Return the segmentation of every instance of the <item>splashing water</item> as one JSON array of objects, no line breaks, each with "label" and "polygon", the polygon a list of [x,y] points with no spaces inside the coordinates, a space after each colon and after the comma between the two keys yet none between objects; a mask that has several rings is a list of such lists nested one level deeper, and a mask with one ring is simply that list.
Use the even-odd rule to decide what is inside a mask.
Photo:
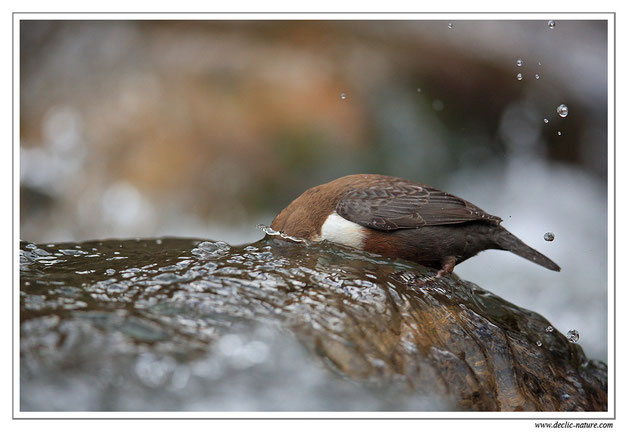
[{"label": "splashing water", "polygon": [[262,224],[257,224],[256,227],[261,230],[265,233],[271,236],[275,236],[280,237],[284,239],[289,240],[294,242],[303,243],[307,245],[311,243],[308,240],[291,236],[273,229],[272,228]]}]

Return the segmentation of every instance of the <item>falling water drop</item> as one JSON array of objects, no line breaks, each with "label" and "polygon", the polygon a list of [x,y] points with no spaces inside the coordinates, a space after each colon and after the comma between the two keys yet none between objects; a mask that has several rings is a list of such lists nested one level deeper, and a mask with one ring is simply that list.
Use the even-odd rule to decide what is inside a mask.
[{"label": "falling water drop", "polygon": [[560,136],[562,135],[562,132],[560,131],[559,130],[557,134]]},{"label": "falling water drop", "polygon": [[346,93],[342,92],[344,93],[341,93],[340,98],[341,96],[341,99],[345,100],[347,97]]},{"label": "falling water drop", "polygon": [[555,21],[554,20],[550,20],[549,22],[548,20],[548,26],[550,29],[554,29],[556,25]]},{"label": "falling water drop", "polygon": [[523,64],[523,63],[522,59],[518,59],[516,62],[517,66],[521,67]]},{"label": "falling water drop", "polygon": [[550,242],[554,240],[555,238],[555,237],[554,233],[550,232],[546,232],[544,235],[544,240]]},{"label": "falling water drop", "polygon": [[536,345],[540,347],[542,346],[542,342],[541,340],[537,340]]},{"label": "falling water drop", "polygon": [[540,79],[540,75],[538,74],[536,74],[535,77],[535,79],[538,79],[536,80]]},{"label": "falling water drop", "polygon": [[422,92],[422,89],[421,88],[417,88],[417,92],[420,93]]},{"label": "falling water drop", "polygon": [[565,117],[568,115],[568,107],[564,104],[562,104],[557,107],[557,112],[559,115],[559,116],[564,118]]},{"label": "falling water drop", "polygon": [[580,336],[578,331],[576,329],[572,329],[568,331],[567,336],[569,342],[574,343],[578,342]]},{"label": "falling water drop", "polygon": [[554,330],[553,326],[549,325],[545,330],[546,333],[550,333],[554,331]]},{"label": "falling water drop", "polygon": [[547,118],[544,118],[544,123],[547,123],[545,124],[549,123],[549,120]]},{"label": "falling water drop", "polygon": [[523,75],[520,73],[518,73],[516,77],[518,78],[516,79],[521,81],[523,79]]},{"label": "falling water drop", "polygon": [[453,28],[453,23],[449,22],[451,23],[448,23],[448,28],[451,29]]}]

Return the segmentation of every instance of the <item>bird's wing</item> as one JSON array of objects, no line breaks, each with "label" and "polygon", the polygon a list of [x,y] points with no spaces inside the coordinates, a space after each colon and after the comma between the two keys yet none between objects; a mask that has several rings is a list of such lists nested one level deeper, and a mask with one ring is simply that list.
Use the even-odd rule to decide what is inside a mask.
[{"label": "bird's wing", "polygon": [[342,217],[363,226],[384,231],[425,226],[456,224],[473,221],[483,221],[496,225],[501,222],[501,218],[489,214],[472,204],[460,198],[442,191],[415,183],[402,181],[353,189],[344,195],[337,204],[336,211]]}]

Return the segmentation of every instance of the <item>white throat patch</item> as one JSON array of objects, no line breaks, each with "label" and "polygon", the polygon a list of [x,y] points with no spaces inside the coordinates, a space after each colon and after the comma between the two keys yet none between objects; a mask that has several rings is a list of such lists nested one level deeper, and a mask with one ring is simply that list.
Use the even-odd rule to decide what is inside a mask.
[{"label": "white throat patch", "polygon": [[345,245],[351,246],[360,249],[362,248],[363,242],[367,234],[365,228],[340,216],[335,211],[329,215],[323,224],[321,230],[321,240],[326,240]]}]

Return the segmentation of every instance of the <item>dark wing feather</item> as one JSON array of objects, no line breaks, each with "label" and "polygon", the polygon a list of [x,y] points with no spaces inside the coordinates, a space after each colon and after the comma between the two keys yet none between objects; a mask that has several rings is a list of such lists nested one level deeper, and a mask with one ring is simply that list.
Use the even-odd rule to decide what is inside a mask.
[{"label": "dark wing feather", "polygon": [[398,181],[367,187],[354,189],[345,194],[337,204],[336,212],[346,219],[367,227],[380,230],[389,231],[404,228],[415,228],[423,226],[456,224],[473,221],[483,221],[497,225],[501,222],[500,218],[489,214],[472,204],[451,194],[429,187],[409,182]]}]

